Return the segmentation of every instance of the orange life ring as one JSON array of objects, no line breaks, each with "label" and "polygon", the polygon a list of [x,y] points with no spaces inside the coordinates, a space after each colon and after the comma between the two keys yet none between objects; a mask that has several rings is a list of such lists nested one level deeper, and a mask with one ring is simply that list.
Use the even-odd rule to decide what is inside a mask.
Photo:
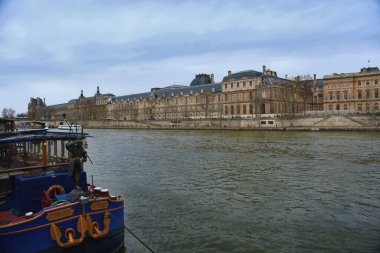
[{"label": "orange life ring", "polygon": [[52,203],[52,194],[54,194],[54,196],[58,195],[65,194],[65,192],[64,188],[60,185],[52,185],[52,186],[48,188],[48,190],[43,192],[42,195],[42,207],[47,207],[51,205]]}]

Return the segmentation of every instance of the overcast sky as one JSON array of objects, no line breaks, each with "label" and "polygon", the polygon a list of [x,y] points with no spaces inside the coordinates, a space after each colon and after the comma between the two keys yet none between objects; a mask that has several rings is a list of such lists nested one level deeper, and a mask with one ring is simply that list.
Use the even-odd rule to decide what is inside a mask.
[{"label": "overcast sky", "polygon": [[79,96],[82,88],[85,96],[93,96],[99,84],[101,93],[112,93],[117,96],[150,91],[151,87],[162,87],[174,84],[188,85],[197,73],[214,73],[217,83],[230,71],[235,72],[252,69],[261,71],[262,64],[282,75],[315,74],[319,77],[336,72],[355,72],[366,66],[380,66],[380,1],[369,0],[315,1],[255,1],[251,0],[217,1],[169,1],[135,1],[113,0],[102,1],[80,0],[56,1],[44,0],[0,0],[0,108],[13,107],[17,113],[26,112],[30,97],[46,98],[47,105],[63,103]]}]

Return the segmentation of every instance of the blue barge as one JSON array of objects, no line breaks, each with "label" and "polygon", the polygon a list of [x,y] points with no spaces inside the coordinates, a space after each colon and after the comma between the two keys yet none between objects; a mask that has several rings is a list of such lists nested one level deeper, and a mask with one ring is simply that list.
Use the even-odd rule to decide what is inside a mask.
[{"label": "blue barge", "polygon": [[[86,160],[87,154],[84,148],[86,135],[82,133],[57,133],[45,131],[38,131],[15,132],[6,127],[1,128],[1,124],[13,125],[3,120],[0,123],[0,129],[7,130],[0,134],[0,252],[4,253],[27,252],[35,253],[70,252],[86,252],[90,253],[111,252],[124,252],[124,201],[119,197],[111,195],[107,189],[102,189],[87,182],[87,177],[82,165]],[[78,150],[72,149],[73,145]]]}]

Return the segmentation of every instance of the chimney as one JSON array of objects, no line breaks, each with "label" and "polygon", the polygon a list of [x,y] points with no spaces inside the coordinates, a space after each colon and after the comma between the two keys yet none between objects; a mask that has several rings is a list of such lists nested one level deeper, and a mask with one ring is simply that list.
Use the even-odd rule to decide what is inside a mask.
[{"label": "chimney", "polygon": [[43,100],[44,104],[45,105],[46,105],[45,101],[45,97]]},{"label": "chimney", "polygon": [[214,74],[211,74],[211,84],[212,84],[216,83],[214,81]]},{"label": "chimney", "polygon": [[301,81],[300,80],[300,76],[297,76],[296,79],[297,82]]},{"label": "chimney", "polygon": [[228,76],[229,76],[233,73],[232,72],[230,69],[228,72]]},{"label": "chimney", "polygon": [[313,74],[314,78],[315,81],[316,79],[316,74]]},{"label": "chimney", "polygon": [[262,69],[263,74],[265,74],[266,70],[266,66],[264,65],[263,64]]},{"label": "chimney", "polygon": [[288,79],[288,75],[286,73],[285,78],[286,79]]}]

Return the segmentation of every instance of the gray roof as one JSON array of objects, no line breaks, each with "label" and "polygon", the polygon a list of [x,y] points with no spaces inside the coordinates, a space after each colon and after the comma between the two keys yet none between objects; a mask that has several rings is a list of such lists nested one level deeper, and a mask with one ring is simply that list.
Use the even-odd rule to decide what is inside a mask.
[{"label": "gray roof", "polygon": [[51,108],[55,109],[66,108],[68,104],[69,103],[61,103],[63,104],[58,104],[46,106],[46,108]]},{"label": "gray roof", "polygon": [[237,80],[245,78],[253,78],[262,76],[262,72],[260,72],[253,70],[245,70],[247,71],[242,71],[226,76],[223,78],[223,82],[234,80]]},{"label": "gray roof", "polygon": [[165,97],[176,96],[193,94],[200,93],[202,89],[204,93],[205,92],[213,92],[213,88],[215,93],[220,93],[221,91],[221,83],[217,83],[213,84],[208,84],[193,86],[188,86],[182,87],[175,89],[159,89],[152,92],[148,92],[128,95],[115,97],[113,98],[113,102],[128,101],[128,99],[131,101],[135,100],[144,99],[148,99],[149,97],[152,93],[157,97]]}]

